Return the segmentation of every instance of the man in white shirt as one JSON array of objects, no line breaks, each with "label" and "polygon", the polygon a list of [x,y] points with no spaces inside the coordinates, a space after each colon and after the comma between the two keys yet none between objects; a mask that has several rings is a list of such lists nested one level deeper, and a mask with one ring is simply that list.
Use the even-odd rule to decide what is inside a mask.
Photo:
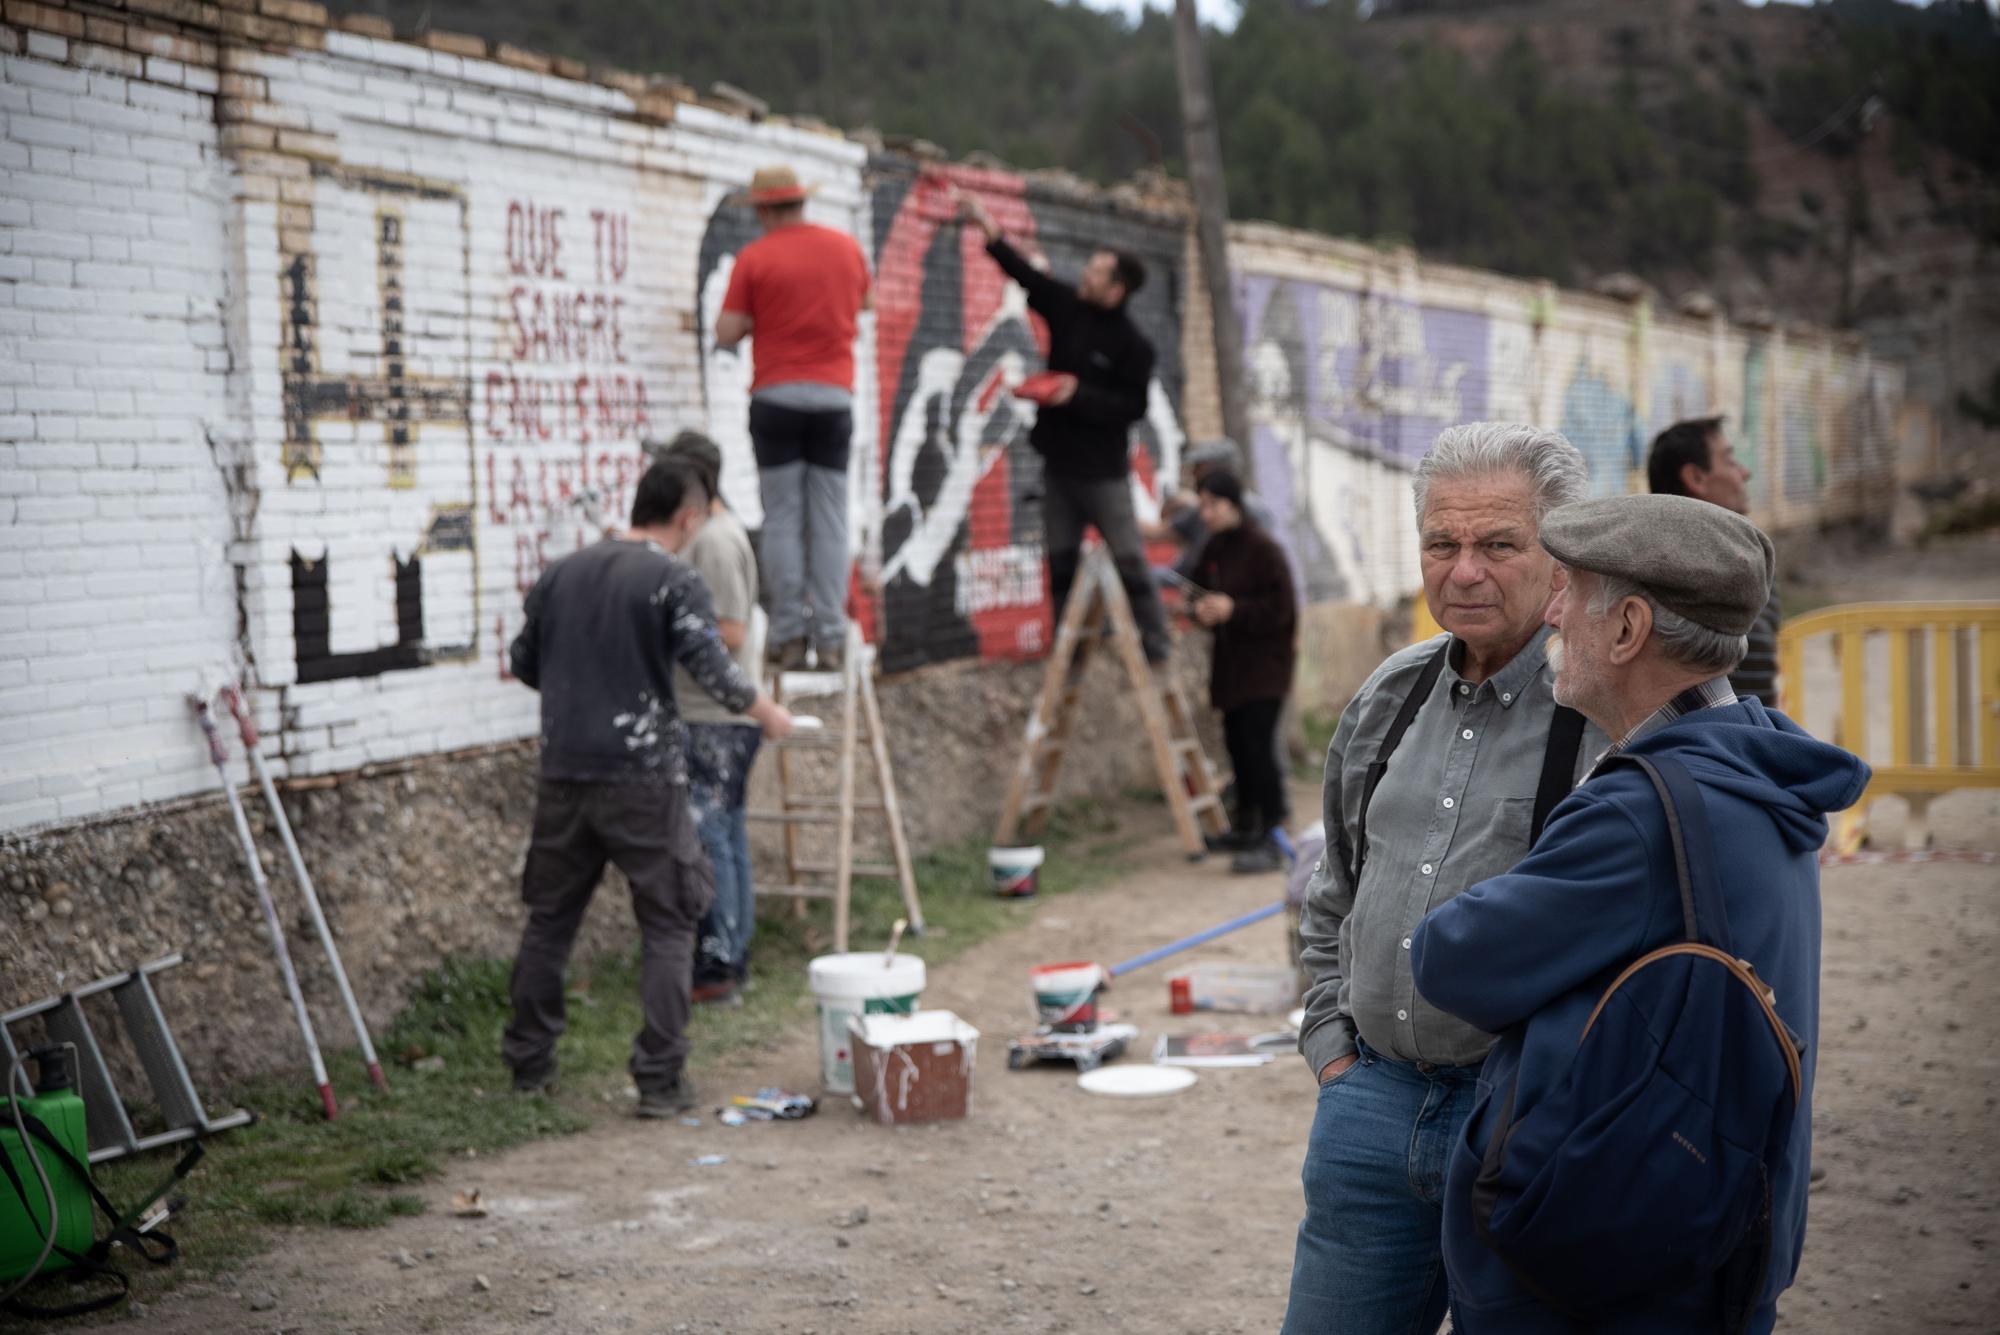
[{"label": "man in white shirt", "polygon": [[[755,920],[746,812],[747,782],[762,736],[755,721],[714,702],[680,671],[676,673],[675,693],[688,728],[689,799],[698,834],[713,866],[716,896],[697,933],[691,1000],[709,1004],[739,1005]],[[714,441],[696,431],[684,431],[666,447],[665,456],[686,459],[703,475],[712,498],[709,517],[682,555],[709,587],[720,638],[738,665],[754,681],[759,677],[762,633],[761,616],[757,606],[758,574],[753,547],[744,526],[719,496],[721,454]]]}]

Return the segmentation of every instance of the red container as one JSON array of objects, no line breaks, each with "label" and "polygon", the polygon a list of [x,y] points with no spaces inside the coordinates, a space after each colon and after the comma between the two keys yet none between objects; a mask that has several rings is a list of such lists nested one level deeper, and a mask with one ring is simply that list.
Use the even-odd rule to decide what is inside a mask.
[{"label": "red container", "polygon": [[1177,975],[1169,979],[1170,999],[1170,1012],[1174,1014],[1188,1014],[1194,1011],[1191,981],[1187,975]]}]

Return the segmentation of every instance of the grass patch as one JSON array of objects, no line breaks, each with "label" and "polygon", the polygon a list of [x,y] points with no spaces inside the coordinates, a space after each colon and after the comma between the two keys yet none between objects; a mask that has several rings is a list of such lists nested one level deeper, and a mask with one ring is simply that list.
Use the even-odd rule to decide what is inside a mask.
[{"label": "grass patch", "polygon": [[[255,1125],[221,1134],[182,1189],[192,1204],[168,1226],[183,1248],[179,1264],[158,1272],[124,1257],[136,1298],[146,1299],[184,1281],[224,1271],[264,1248],[273,1226],[373,1227],[426,1208],[409,1187],[439,1176],[451,1159],[487,1155],[533,1139],[581,1131],[602,1117],[625,1114],[629,1045],[640,1024],[636,945],[632,953],[571,965],[568,1031],[558,1048],[562,1090],[553,1098],[516,1098],[497,1052],[508,1014],[508,960],[451,960],[422,979],[396,1021],[375,1036],[393,1088],[386,1096],[367,1084],[357,1051],[328,1051],[326,1059],[342,1104],[338,1121],[324,1122],[309,1078],[301,1071],[256,1078],[225,1094],[207,1096],[211,1109],[242,1105],[260,1114]],[[719,1059],[771,1043],[805,1019],[806,961],[831,948],[825,909],[798,920],[783,902],[765,901],[753,947],[754,986],[740,1009],[697,1008],[690,1031],[696,1077]],[[934,965],[1026,920],[1033,907],[990,894],[984,835],[918,860],[917,875],[928,932],[901,947]],[[1107,807],[1084,800],[1054,813],[1043,841],[1051,855],[1040,876],[1043,896],[1066,894],[1116,875],[1130,849],[1154,832],[1146,820],[1124,831]],[[882,944],[903,908],[894,881],[863,879],[855,883],[850,945],[862,950]],[[115,1203],[137,1200],[166,1173],[172,1159],[158,1154],[100,1168],[97,1181]],[[66,1302],[60,1285],[40,1288],[43,1303]],[[606,901],[595,912],[630,913],[627,905]]]},{"label": "grass patch", "polygon": [[1304,755],[1292,767],[1293,778],[1317,783],[1323,779],[1327,752],[1340,717],[1340,712],[1307,709],[1300,712],[1300,723],[1304,738]]}]

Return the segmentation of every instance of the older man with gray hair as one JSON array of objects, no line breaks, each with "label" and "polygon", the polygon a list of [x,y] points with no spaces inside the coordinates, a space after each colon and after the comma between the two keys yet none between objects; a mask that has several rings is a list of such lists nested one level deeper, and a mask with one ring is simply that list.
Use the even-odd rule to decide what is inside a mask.
[{"label": "older man with gray hair", "polygon": [[1585,747],[1585,720],[1553,699],[1542,620],[1562,576],[1538,540],[1542,516],[1583,496],[1588,480],[1582,456],[1562,435],[1525,424],[1473,423],[1443,431],[1416,470],[1414,485],[1424,596],[1444,635],[1396,653],[1369,677],[1342,715],[1327,754],[1323,800],[1328,846],[1307,888],[1302,917],[1303,965],[1312,978],[1299,1047],[1320,1085],[1303,1174],[1307,1212],[1299,1230],[1285,1330],[1288,1334],[1415,1335],[1437,1330],[1448,1302],[1440,1249],[1446,1153],[1473,1105],[1476,1071],[1492,1042],[1490,1035],[1425,1003],[1411,981],[1410,936],[1426,912],[1526,855],[1545,816],[1573,785]]},{"label": "older man with gray hair", "polygon": [[[1616,739],[1522,863],[1436,908],[1413,933],[1412,973],[1425,998],[1474,1028],[1503,1034],[1481,1071],[1487,1088],[1446,1166],[1444,1247],[1456,1329],[1471,1335],[1556,1335],[1582,1328],[1603,1332],[1768,1332],[1797,1267],[1805,1231],[1820,983],[1819,855],[1830,813],[1856,802],[1869,780],[1868,766],[1729,685],[1768,596],[1774,557],[1769,539],[1744,517],[1690,497],[1611,497],[1567,506],[1546,517],[1539,541],[1566,569],[1565,587],[1549,611],[1555,696]],[[1736,1239],[1698,1233],[1699,1205],[1712,1211],[1729,1183],[1690,1137],[1705,1136],[1693,1119],[1667,1134],[1634,1135],[1615,1106],[1566,1104],[1563,1091],[1580,1081],[1578,1047],[1609,979],[1649,953],[1692,937],[1753,968],[1758,990],[1788,1031],[1796,1083],[1776,1113],[1748,1102],[1753,1061],[1731,1065],[1729,1095],[1706,1110],[1717,1133],[1731,1104],[1747,1105],[1763,1147],[1732,1137],[1768,1176]],[[1551,1192],[1538,1197],[1537,1220],[1591,1236],[1590,1249],[1565,1248],[1557,1277],[1498,1252],[1496,1203],[1519,1181],[1502,1163],[1489,1183],[1481,1164],[1490,1143],[1549,1145],[1551,1130],[1509,1135],[1544,1109],[1565,1128],[1584,1115],[1636,1184],[1675,1182],[1646,1203],[1647,1227],[1685,1244],[1665,1259],[1630,1236],[1630,1213],[1603,1199],[1580,1211]],[[1726,1048],[1690,984],[1679,1011],[1649,1017],[1712,1059]]]}]

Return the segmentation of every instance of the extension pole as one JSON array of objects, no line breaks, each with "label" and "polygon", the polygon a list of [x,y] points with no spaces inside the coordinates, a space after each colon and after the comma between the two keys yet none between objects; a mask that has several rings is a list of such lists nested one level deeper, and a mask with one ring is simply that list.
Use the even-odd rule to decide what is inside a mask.
[{"label": "extension pole", "polygon": [[239,689],[234,684],[223,687],[222,695],[237,722],[244,749],[275,821],[314,927],[327,956],[339,992],[354,1029],[371,1081],[386,1093],[388,1086],[363,1016],[344,969],[340,954],[283,806],[262,757],[258,733]]},{"label": "extension pole", "polygon": [[1239,929],[1264,920],[1282,911],[1285,907],[1285,900],[1280,900],[1211,928],[1196,933],[1139,955],[1110,967],[1106,972],[1113,978]]},{"label": "extension pole", "polygon": [[212,717],[207,700],[191,695],[190,701],[206,739],[210,757],[220,777],[283,981],[310,1058],[312,1071],[326,1118],[337,1118],[335,1099],[287,947],[284,931],[275,907],[247,818],[228,772],[226,748]]}]

